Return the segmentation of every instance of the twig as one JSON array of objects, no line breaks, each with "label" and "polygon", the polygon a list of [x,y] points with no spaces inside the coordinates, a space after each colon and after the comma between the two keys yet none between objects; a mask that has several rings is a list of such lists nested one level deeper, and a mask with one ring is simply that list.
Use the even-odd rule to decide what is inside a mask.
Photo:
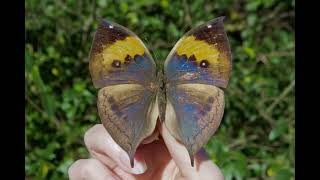
[{"label": "twig", "polygon": [[192,25],[192,19],[190,14],[190,10],[187,2],[185,1],[187,0],[183,0],[183,6],[186,14],[185,19],[185,20],[188,25]]},{"label": "twig", "polygon": [[264,18],[261,20],[264,22],[266,22],[275,18],[275,16],[276,18],[278,14],[282,9],[283,5],[281,4],[277,6],[276,6],[273,11]]},{"label": "twig", "polygon": [[281,57],[294,56],[294,50],[292,51],[276,51],[272,52],[267,56],[280,56]]},{"label": "twig", "polygon": [[93,3],[92,6],[92,19],[95,20],[96,20],[96,6],[97,4],[95,0],[93,0],[92,3]]},{"label": "twig", "polygon": [[295,85],[295,80],[293,80],[285,89],[275,101],[267,108],[266,112],[269,113],[280,103],[282,99],[286,97],[291,90],[292,90]]},{"label": "twig", "polygon": [[[29,104],[39,112],[46,115],[48,117],[49,117],[47,112],[46,112],[42,109],[35,103],[32,101],[30,97],[27,96],[29,95],[25,95],[25,98]],[[54,116],[52,117],[54,122],[55,123],[57,128],[61,127],[60,126],[60,121]]]},{"label": "twig", "polygon": [[40,108],[37,104],[32,101],[31,98],[26,95],[25,94],[25,98],[31,106],[33,106],[38,112],[46,114],[46,112]]},{"label": "twig", "polygon": [[56,1],[58,6],[63,10],[68,13],[72,15],[78,16],[78,14],[74,12],[74,11],[70,9],[60,0]]},{"label": "twig", "polygon": [[271,117],[264,111],[263,112],[262,107],[265,107],[263,106],[266,102],[267,101],[262,99],[258,104],[256,107],[257,107],[256,109],[261,117],[267,121],[271,127],[273,127],[273,123],[275,120]]},{"label": "twig", "polygon": [[173,44],[167,43],[161,40],[159,40],[155,42],[154,45],[150,46],[150,50],[153,51],[159,48],[160,47],[167,48],[171,48],[175,45]]},{"label": "twig", "polygon": [[277,17],[279,18],[282,19],[280,18],[294,17],[295,17],[295,11],[290,11],[288,12],[282,13]]},{"label": "twig", "polygon": [[294,58],[295,53],[294,55],[294,50],[290,51],[274,51],[268,54],[264,54],[262,53],[258,55],[258,60],[262,62],[264,63],[262,64],[267,64],[269,60],[268,58],[271,57],[275,57],[273,56],[280,57],[286,57],[293,56]]},{"label": "twig", "polygon": [[265,112],[261,110],[261,107],[260,109],[258,105],[257,111],[258,109],[258,112],[262,118],[263,118],[268,122],[271,127],[273,127],[273,122],[276,121]]},{"label": "twig", "polygon": [[233,143],[229,145],[229,148],[232,149],[238,146],[244,145],[245,144],[249,141],[252,141],[257,139],[258,137],[256,135],[252,135],[252,136],[247,137],[249,138],[237,140],[233,142]]}]

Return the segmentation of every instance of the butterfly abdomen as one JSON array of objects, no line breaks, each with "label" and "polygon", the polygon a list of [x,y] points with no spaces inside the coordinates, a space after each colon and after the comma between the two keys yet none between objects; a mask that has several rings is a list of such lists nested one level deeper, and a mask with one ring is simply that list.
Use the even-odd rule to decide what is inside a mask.
[{"label": "butterfly abdomen", "polygon": [[159,118],[161,122],[165,121],[166,102],[166,87],[167,83],[166,82],[165,77],[162,70],[160,71],[158,71],[157,78],[158,89],[157,90],[157,97],[159,112]]}]

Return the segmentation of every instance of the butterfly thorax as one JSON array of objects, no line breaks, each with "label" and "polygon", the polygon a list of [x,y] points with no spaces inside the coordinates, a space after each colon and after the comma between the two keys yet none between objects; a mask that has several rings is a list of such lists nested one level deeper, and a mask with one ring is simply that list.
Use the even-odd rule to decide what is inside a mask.
[{"label": "butterfly thorax", "polygon": [[161,121],[163,121],[165,120],[165,116],[166,100],[166,80],[164,74],[165,73],[161,70],[159,71],[158,71],[156,79],[157,87],[157,100],[159,111],[159,117]]}]

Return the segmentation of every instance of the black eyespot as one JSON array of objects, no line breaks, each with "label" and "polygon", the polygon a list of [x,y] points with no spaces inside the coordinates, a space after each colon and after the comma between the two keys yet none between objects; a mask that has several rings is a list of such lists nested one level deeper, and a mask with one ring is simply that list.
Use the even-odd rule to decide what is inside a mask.
[{"label": "black eyespot", "polygon": [[115,60],[112,62],[112,66],[116,68],[120,68],[121,66],[121,61],[119,60]]},{"label": "black eyespot", "polygon": [[207,68],[209,66],[209,62],[206,60],[202,60],[200,63],[200,67],[205,68]]},{"label": "black eyespot", "polygon": [[137,55],[134,56],[134,60],[135,60],[141,56],[137,54]]},{"label": "black eyespot", "polygon": [[141,56],[137,54],[138,55],[135,55],[133,59],[135,63],[139,64],[140,61],[138,60],[139,56],[140,58]]},{"label": "black eyespot", "polygon": [[191,55],[188,59],[189,63],[193,64],[191,65],[197,66],[197,64],[196,57],[193,55]]},{"label": "black eyespot", "polygon": [[191,61],[196,61],[196,59],[194,55],[191,55],[188,60]]},{"label": "black eyespot", "polygon": [[128,64],[132,61],[132,57],[129,55],[128,54],[125,58],[125,60],[124,64]]}]

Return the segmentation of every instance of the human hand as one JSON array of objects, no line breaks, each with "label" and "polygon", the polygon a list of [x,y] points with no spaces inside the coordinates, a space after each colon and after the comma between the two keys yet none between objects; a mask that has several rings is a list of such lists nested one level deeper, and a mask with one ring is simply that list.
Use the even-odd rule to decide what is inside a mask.
[{"label": "human hand", "polygon": [[203,148],[195,156],[195,162],[194,167],[192,167],[188,153],[185,147],[172,137],[165,125],[159,123],[157,127],[162,137],[158,140],[152,142],[148,144],[143,144],[139,146],[136,152],[134,160],[134,168],[131,168],[129,158],[125,151],[117,144],[115,142],[103,126],[102,124],[97,124],[86,132],[84,139],[87,148],[91,155],[91,159],[80,159],[70,166],[69,171],[69,178],[72,180],[84,179],[95,180],[103,180],[107,179],[114,180],[122,179],[129,180],[142,180],[149,179],[162,180],[175,179],[199,179],[203,180],[207,179],[222,180],[224,179],[220,170],[213,162],[209,160]]}]

